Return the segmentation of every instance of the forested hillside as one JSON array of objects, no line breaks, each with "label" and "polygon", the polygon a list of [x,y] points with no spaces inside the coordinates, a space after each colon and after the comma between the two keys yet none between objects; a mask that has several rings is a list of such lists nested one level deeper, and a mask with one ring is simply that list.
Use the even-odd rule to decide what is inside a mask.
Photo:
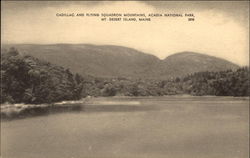
[{"label": "forested hillside", "polygon": [[177,77],[173,79],[165,80],[139,79],[116,78],[110,79],[94,78],[96,79],[85,80],[83,83],[84,86],[83,95],[98,96],[113,96],[117,95],[126,96],[153,96],[172,95],[187,94],[197,96],[209,95],[218,96],[250,96],[249,81],[249,67],[243,67],[236,70],[231,70],[216,72],[200,72],[189,75],[185,77]]},{"label": "forested hillside", "polygon": [[249,67],[243,67],[236,70],[231,69],[224,71],[211,71],[199,72],[184,76],[185,77],[177,77],[165,80],[161,79],[137,78],[115,77],[102,78],[94,76],[82,76],[78,74],[72,74],[69,70],[62,67],[54,65],[46,61],[40,60],[29,55],[21,55],[15,48],[11,48],[8,52],[1,54],[2,58],[1,65],[1,103],[5,102],[16,103],[31,103],[36,104],[45,103],[49,103],[67,100],[76,100],[88,96],[155,96],[188,94],[198,96],[206,95],[225,96],[249,96]]},{"label": "forested hillside", "polygon": [[48,103],[60,101],[65,100],[75,100],[81,98],[82,85],[80,81],[80,75],[73,75],[69,70],[62,67],[53,65],[48,62],[39,60],[31,56],[21,56],[15,48],[11,48],[9,52],[0,54],[2,58],[1,61],[1,103],[5,102],[16,103],[33,103],[37,104],[42,103]]},{"label": "forested hillside", "polygon": [[217,72],[199,72],[192,75],[190,75],[182,79],[182,83],[180,80],[180,84],[182,84],[182,88],[184,91],[186,93],[194,95],[206,95],[227,96],[248,96],[250,95],[249,78],[249,67],[243,67],[234,71],[230,70]]}]

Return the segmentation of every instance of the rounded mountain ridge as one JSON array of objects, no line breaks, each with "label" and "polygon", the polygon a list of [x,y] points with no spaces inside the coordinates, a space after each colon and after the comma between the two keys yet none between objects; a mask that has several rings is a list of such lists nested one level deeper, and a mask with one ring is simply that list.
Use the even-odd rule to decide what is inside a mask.
[{"label": "rounded mountain ridge", "polygon": [[97,77],[122,77],[143,78],[166,79],[173,77],[180,77],[189,74],[202,71],[218,71],[230,69],[235,69],[239,67],[235,64],[223,59],[199,53],[191,52],[181,52],[169,56],[163,60],[161,60],[155,56],[135,49],[122,46],[108,45],[73,44],[51,44],[47,45],[25,44],[13,45],[3,46],[2,48],[14,47],[24,54],[28,54],[40,59],[45,60],[54,64],[68,68],[72,71],[84,75],[89,75]]}]

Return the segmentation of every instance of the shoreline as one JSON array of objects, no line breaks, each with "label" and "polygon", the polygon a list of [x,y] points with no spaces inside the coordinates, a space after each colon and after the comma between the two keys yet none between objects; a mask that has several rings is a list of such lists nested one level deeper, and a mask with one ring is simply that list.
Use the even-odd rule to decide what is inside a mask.
[{"label": "shoreline", "polygon": [[[77,112],[84,111],[85,106],[104,106],[102,105],[109,106],[140,106],[140,99],[155,98],[155,99],[160,98],[177,98],[190,99],[201,98],[208,99],[213,98],[213,101],[221,100],[222,98],[228,100],[226,99],[232,100],[230,99],[241,100],[249,100],[249,97],[244,97],[222,96],[201,96],[181,95],[173,95],[169,96],[124,96],[102,97],[89,97],[74,101],[65,101],[48,104],[22,104],[24,103],[13,104],[7,103],[1,104],[1,121],[4,120],[9,120],[18,119],[35,116],[47,115],[55,113],[66,112]],[[138,99],[138,101],[130,101],[118,100],[121,99]]]},{"label": "shoreline", "polygon": [[48,104],[7,104],[9,103],[3,104],[1,106],[1,120],[10,120],[14,119],[25,118],[30,116],[34,116],[47,115],[53,113],[63,112],[72,111],[81,111],[84,107],[84,101],[63,101],[63,102]]}]

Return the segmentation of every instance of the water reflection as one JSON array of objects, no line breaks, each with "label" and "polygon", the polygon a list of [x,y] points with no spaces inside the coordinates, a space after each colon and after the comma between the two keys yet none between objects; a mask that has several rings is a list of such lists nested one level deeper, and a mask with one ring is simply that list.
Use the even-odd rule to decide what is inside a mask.
[{"label": "water reflection", "polygon": [[160,108],[159,107],[152,105],[147,105],[135,104],[135,102],[128,102],[130,101],[122,102],[105,102],[98,101],[98,102],[82,104],[75,104],[59,106],[55,106],[55,105],[43,107],[44,106],[39,106],[30,108],[26,108],[20,111],[13,113],[15,112],[1,112],[1,120],[11,120],[27,118],[32,117],[42,116],[46,116],[51,114],[62,113],[88,113],[109,112],[135,112],[142,111],[157,110]]},{"label": "water reflection", "polygon": [[83,103],[62,104],[56,108],[42,109],[32,109],[33,112],[29,111],[24,112],[26,119],[21,119],[13,121],[7,121],[1,122],[1,150],[3,157],[16,158],[41,158],[98,157],[137,157],[145,158],[150,157],[192,158],[196,157],[207,158],[216,158],[248,157],[249,115],[249,101],[237,100],[225,98],[214,98],[208,99],[203,97],[185,98],[156,97],[156,98],[121,99],[111,98],[95,98]]},{"label": "water reflection", "polygon": [[[27,118],[31,117],[44,116],[52,114],[61,113],[87,113],[110,112],[129,112],[150,111],[165,110],[172,111],[170,110],[181,112],[191,112],[198,108],[198,109],[207,111],[210,110],[217,112],[218,111],[224,111],[224,105],[233,106],[232,108],[242,108],[240,107],[235,107],[235,104],[246,104],[246,100],[244,98],[220,97],[183,97],[167,96],[165,97],[140,97],[136,98],[132,97],[128,98],[97,98],[85,99],[78,101],[66,101],[49,105],[31,105],[19,104],[13,105],[1,106],[1,120],[11,120]],[[189,106],[182,106],[187,104],[188,102]],[[202,106],[206,106],[205,110]]]}]

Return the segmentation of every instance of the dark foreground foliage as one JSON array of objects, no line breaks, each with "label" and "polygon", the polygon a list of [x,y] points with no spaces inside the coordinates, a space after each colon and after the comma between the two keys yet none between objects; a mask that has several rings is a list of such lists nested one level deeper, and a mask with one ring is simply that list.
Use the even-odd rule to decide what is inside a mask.
[{"label": "dark foreground foliage", "polygon": [[20,55],[16,49],[11,48],[9,52],[1,54],[2,59],[1,60],[1,103],[5,102],[16,103],[31,103],[35,104],[55,102],[65,100],[75,100],[81,98],[82,85],[79,80],[79,75],[74,76],[70,71],[62,67],[56,66],[44,61],[42,61],[30,56],[24,56]]}]

